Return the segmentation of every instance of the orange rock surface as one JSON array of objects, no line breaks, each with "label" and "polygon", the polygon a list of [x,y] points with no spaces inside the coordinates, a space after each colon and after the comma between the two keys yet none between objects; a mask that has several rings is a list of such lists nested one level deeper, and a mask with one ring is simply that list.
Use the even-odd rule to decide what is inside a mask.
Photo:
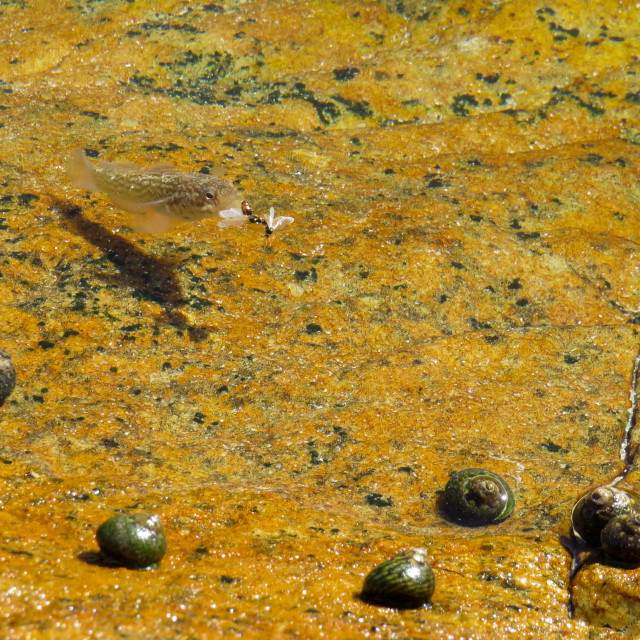
[{"label": "orange rock surface", "polygon": [[[636,631],[637,571],[610,567],[603,558],[572,573],[569,515],[577,496],[621,474],[637,489],[636,369],[640,337],[639,45],[640,13],[634,3],[453,0],[448,2],[219,0],[198,2],[159,0],[52,3],[1,2],[0,113],[3,191],[0,195],[0,345],[13,355],[19,386],[0,409],[0,626],[2,638],[259,638],[620,639]],[[169,234],[152,237],[132,231],[130,218],[102,196],[72,189],[64,168],[72,148],[109,161],[170,162],[184,171],[223,167],[260,216],[271,207],[296,221],[267,240],[258,226],[218,230],[215,219],[181,226]],[[96,526],[116,512],[142,509],[161,515],[170,547],[159,570],[143,572],[92,563]],[[516,496],[515,515],[499,525],[469,529],[448,522],[438,507],[449,473],[467,467],[487,467],[507,478]],[[410,546],[427,547],[438,584],[430,608],[402,611],[368,605],[357,598],[364,577],[376,564]]]}]

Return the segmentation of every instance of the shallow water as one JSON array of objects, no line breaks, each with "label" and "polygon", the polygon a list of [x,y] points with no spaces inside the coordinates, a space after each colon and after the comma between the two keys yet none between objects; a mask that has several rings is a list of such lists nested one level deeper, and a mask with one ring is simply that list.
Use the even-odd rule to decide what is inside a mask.
[{"label": "shallow water", "polygon": [[[553,8],[541,3],[240,2],[188,3],[76,3],[43,10],[43,3],[4,3],[0,8],[7,49],[0,78],[4,192],[0,197],[0,346],[12,353],[20,384],[0,411],[3,499],[0,593],[6,637],[141,637],[154,627],[157,637],[447,637],[456,638],[623,637],[603,625],[635,633],[635,571],[590,564],[576,578],[578,607],[569,612],[571,557],[562,543],[572,505],[588,488],[623,474],[634,487],[639,247],[635,63],[636,10],[605,2],[596,12],[576,2]],[[101,196],[73,189],[64,173],[66,158],[76,146],[105,161],[170,162],[186,172],[220,167],[262,216],[272,207],[296,221],[267,240],[258,225],[220,230],[212,219],[155,237],[133,232],[131,219]],[[140,573],[90,563],[96,527],[117,510],[158,512],[167,532],[169,550],[159,570]],[[367,571],[409,545],[428,547],[437,581],[432,608],[408,613],[372,607],[356,598]],[[494,527],[466,529],[445,519],[437,502],[451,470],[487,466],[509,480],[517,499],[514,516]],[[607,608],[595,604],[607,592]]]}]

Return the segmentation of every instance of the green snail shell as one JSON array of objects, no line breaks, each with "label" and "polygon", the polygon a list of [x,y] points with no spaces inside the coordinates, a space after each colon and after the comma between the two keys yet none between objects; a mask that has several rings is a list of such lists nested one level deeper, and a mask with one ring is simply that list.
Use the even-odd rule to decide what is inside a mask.
[{"label": "green snail shell", "polygon": [[98,529],[96,535],[97,541],[101,550],[110,560],[115,561],[119,564],[135,568],[156,568],[166,551],[166,539],[160,519],[156,514],[137,513],[130,515],[116,515],[104,522]]},{"label": "green snail shell", "polygon": [[427,549],[419,548],[413,548],[405,551],[388,560],[384,561],[372,570],[365,578],[360,598],[368,602],[385,606],[399,608],[416,608],[426,604],[430,600],[435,588],[435,578],[427,557]]},{"label": "green snail shell", "polygon": [[473,468],[469,468],[461,471],[452,473],[445,488],[444,497],[444,507],[447,513],[452,519],[460,524],[471,526],[483,525],[500,522],[509,516],[513,512],[515,501],[512,491],[504,479],[489,470]]},{"label": "green snail shell", "polygon": [[631,564],[635,565],[640,564],[640,514],[635,512],[613,517],[602,530],[601,535],[601,543],[603,548],[609,557],[613,559],[627,564]]},{"label": "green snail shell", "polygon": [[0,407],[4,401],[14,390],[16,383],[16,373],[10,354],[6,351],[0,348]]},{"label": "green snail shell", "polygon": [[574,533],[588,544],[594,546],[600,545],[601,532],[611,519],[617,516],[634,512],[640,505],[640,496],[629,491],[608,485],[604,485],[591,490],[577,501],[572,511],[571,520]]}]

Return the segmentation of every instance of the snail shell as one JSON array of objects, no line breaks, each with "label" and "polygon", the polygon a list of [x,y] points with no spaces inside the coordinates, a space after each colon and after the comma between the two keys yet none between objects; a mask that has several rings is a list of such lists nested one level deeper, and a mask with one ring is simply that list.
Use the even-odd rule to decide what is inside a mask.
[{"label": "snail shell", "polygon": [[156,568],[166,551],[166,539],[160,519],[156,514],[137,513],[130,515],[116,515],[106,521],[98,528],[96,536],[99,547],[106,556],[119,564],[135,568]]},{"label": "snail shell", "polygon": [[635,512],[613,517],[602,530],[601,535],[601,544],[608,556],[615,560],[629,564],[640,564],[640,514]]},{"label": "snail shell", "polygon": [[6,351],[0,348],[0,407],[4,401],[14,390],[16,383],[16,373],[10,354]]},{"label": "snail shell", "polygon": [[361,598],[365,601],[390,607],[401,608],[416,608],[428,603],[435,589],[435,578],[427,557],[427,549],[419,548],[413,548],[402,552],[394,557],[383,562],[373,569],[365,578],[361,594]]},{"label": "snail shell", "polygon": [[452,473],[445,488],[444,497],[444,507],[447,513],[452,519],[460,524],[471,526],[482,525],[500,522],[509,516],[513,512],[515,501],[512,491],[504,479],[490,470],[471,468],[461,471]]},{"label": "snail shell", "polygon": [[629,491],[607,485],[596,488],[581,497],[573,507],[571,518],[574,534],[578,536],[588,544],[594,546],[600,544],[602,530],[612,518],[635,511],[640,505],[640,496]]}]

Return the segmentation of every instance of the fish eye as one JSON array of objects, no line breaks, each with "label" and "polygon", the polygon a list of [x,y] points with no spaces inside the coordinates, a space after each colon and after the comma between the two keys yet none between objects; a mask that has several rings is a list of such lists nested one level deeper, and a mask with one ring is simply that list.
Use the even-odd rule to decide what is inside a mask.
[{"label": "fish eye", "polygon": [[214,197],[214,195],[212,193],[208,192],[204,194],[207,199],[213,199]]}]

